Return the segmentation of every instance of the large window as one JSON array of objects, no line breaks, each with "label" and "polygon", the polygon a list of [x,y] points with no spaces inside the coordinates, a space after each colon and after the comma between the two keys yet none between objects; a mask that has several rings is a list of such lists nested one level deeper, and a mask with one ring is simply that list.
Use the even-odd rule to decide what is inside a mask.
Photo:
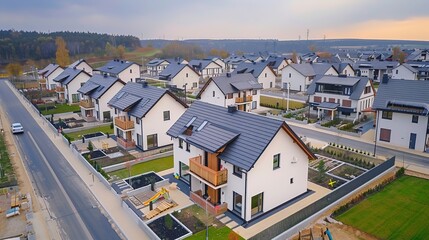
[{"label": "large window", "polygon": [[79,102],[80,98],[79,100],[79,94],[72,94],[72,103],[76,103]]},{"label": "large window", "polygon": [[382,111],[382,118],[385,119],[392,120],[392,116],[393,112],[386,111]]},{"label": "large window", "polygon": [[273,170],[280,168],[280,154],[275,154],[273,157]]},{"label": "large window", "polygon": [[382,128],[380,130],[380,141],[390,142],[391,135],[391,131],[390,129],[386,129]]},{"label": "large window", "polygon": [[166,121],[170,120],[170,111],[164,111],[163,114],[164,121]]},{"label": "large window", "polygon": [[251,215],[252,217],[263,211],[263,193],[261,193],[256,195],[251,198]]},{"label": "large window", "polygon": [[158,147],[157,136],[157,134],[151,134],[153,135],[148,135],[147,138],[147,147],[148,149],[153,148],[154,148]]},{"label": "large window", "polygon": [[190,181],[189,166],[179,161],[180,171],[179,176],[180,174],[180,176],[185,182],[189,183]]},{"label": "large window", "polygon": [[242,196],[239,194],[235,192],[233,192],[233,210],[240,214],[241,216],[242,208]]}]

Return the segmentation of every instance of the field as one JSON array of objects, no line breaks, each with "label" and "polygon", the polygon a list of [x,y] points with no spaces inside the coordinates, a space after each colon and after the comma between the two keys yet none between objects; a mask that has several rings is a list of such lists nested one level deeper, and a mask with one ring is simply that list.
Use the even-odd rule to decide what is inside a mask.
[{"label": "field", "polygon": [[[161,50],[152,48],[139,48],[137,49],[129,52],[125,52],[124,56],[124,60],[132,61],[141,64],[144,58],[146,63],[150,60],[146,58],[151,58],[155,56],[157,54],[161,52]],[[107,56],[99,56],[97,57],[89,57],[85,58],[88,63],[91,64],[92,67],[97,68],[102,66],[108,62],[109,61],[113,59],[113,57]]]},{"label": "field", "polygon": [[429,181],[424,179],[408,176],[403,176],[395,181],[380,192],[369,197],[343,214],[337,217],[339,221],[373,235],[378,238],[383,239],[428,239],[429,233],[428,223],[429,217],[429,199],[427,196],[427,189],[429,189]]},{"label": "field", "polygon": [[[131,168],[131,176],[137,175],[143,173],[152,171],[157,172],[172,168],[174,167],[173,156],[167,156],[169,157],[165,157],[152,160],[134,165]],[[111,172],[108,174],[112,176],[115,175],[120,178],[124,178],[128,177],[128,173],[129,174],[127,169],[123,169],[117,171]]]},{"label": "field", "polygon": [[[278,108],[281,108],[286,109],[287,105],[287,100],[278,98],[264,96],[260,96],[260,105],[263,106],[275,108],[277,108],[277,104],[278,104]],[[303,108],[305,107],[305,103],[293,101],[291,99],[289,102],[289,108],[292,109],[298,109]]]},{"label": "field", "polygon": [[65,134],[69,136],[71,141],[77,140],[81,138],[82,138],[83,135],[92,133],[101,132],[106,133],[104,134],[110,133],[108,134],[113,134],[113,129],[109,127],[111,126],[109,125],[102,125],[104,126],[99,126],[92,128],[80,131],[67,133],[68,134]]}]

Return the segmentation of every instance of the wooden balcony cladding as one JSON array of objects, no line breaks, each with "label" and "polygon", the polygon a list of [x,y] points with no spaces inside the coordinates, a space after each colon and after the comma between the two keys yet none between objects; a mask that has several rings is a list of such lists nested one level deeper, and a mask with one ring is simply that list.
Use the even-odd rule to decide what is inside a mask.
[{"label": "wooden balcony cladding", "polygon": [[227,169],[219,170],[221,171],[216,171],[202,164],[202,160],[201,156],[197,156],[189,159],[190,163],[190,171],[210,183],[214,186],[218,186],[227,183]]},{"label": "wooden balcony cladding", "polygon": [[217,216],[227,211],[227,203],[218,204],[214,205],[209,201],[205,202],[207,201],[201,196],[201,191],[196,191],[198,192],[190,192],[190,199],[194,201],[197,204],[204,209],[206,209],[207,206],[207,211],[211,214],[215,216]]},{"label": "wooden balcony cladding", "polygon": [[123,149],[127,149],[126,150],[135,148],[135,142],[131,140],[126,140],[122,138],[118,137],[117,140],[118,146],[122,147]]},{"label": "wooden balcony cladding", "polygon": [[64,92],[65,90],[65,88],[64,87],[56,86],[55,91],[58,92]]},{"label": "wooden balcony cladding", "polygon": [[236,103],[240,103],[251,102],[253,100],[252,95],[248,95],[244,97],[236,97],[235,101]]},{"label": "wooden balcony cladding", "polygon": [[122,116],[120,117],[115,117],[115,125],[123,130],[129,130],[134,129],[134,122],[130,120],[128,120],[128,117]]},{"label": "wooden balcony cladding", "polygon": [[85,100],[80,101],[80,106],[84,108],[94,108],[94,105],[92,101],[87,99]]}]

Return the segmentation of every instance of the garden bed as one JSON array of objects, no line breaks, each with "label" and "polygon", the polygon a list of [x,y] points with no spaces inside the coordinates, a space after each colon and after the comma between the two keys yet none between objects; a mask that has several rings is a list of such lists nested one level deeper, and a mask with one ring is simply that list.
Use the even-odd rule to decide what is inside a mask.
[{"label": "garden bed", "polygon": [[131,181],[131,187],[134,189],[136,189],[144,187],[150,185],[151,183],[155,183],[163,180],[163,178],[153,172],[149,172],[135,177],[130,178],[125,180],[129,185]]},{"label": "garden bed", "polygon": [[88,159],[88,156],[90,156],[90,160],[96,160],[101,158],[106,157],[106,155],[103,151],[99,150],[95,150],[95,151],[83,153],[82,156],[87,159]]},{"label": "garden bed", "polygon": [[183,226],[173,217],[169,214],[164,216],[163,216],[149,223],[148,222],[148,226],[160,239],[167,240],[173,240],[181,238],[183,238],[188,235],[191,235],[191,232]]},{"label": "garden bed", "polygon": [[103,136],[105,135],[101,132],[94,132],[96,133],[92,133],[83,135],[84,138],[87,139],[98,137]]},{"label": "garden bed", "polygon": [[[196,205],[192,205],[192,206],[186,208],[179,211],[177,211],[173,212],[173,216],[174,216],[180,221],[190,230],[194,233],[194,234],[203,230],[206,229],[206,224],[202,221],[205,221],[205,219],[200,220],[196,215],[202,215],[206,214],[202,211],[202,209]],[[198,216],[201,217],[203,216]]]},{"label": "garden bed", "polygon": [[330,172],[330,173],[343,178],[350,180],[352,180],[357,177],[364,173],[365,171],[363,170],[347,164],[343,164],[343,165],[331,171]]},{"label": "garden bed", "polygon": [[[331,176],[326,174],[326,173],[322,175],[316,170],[309,168],[308,171],[308,181],[312,182],[319,185],[329,189],[333,189],[337,188],[347,182]],[[335,181],[334,187],[332,187],[328,184],[332,181]]]}]

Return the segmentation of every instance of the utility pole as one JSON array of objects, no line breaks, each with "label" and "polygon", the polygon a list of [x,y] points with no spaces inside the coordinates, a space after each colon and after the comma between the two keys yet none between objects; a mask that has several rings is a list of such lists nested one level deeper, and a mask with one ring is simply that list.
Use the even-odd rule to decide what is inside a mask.
[{"label": "utility pole", "polygon": [[307,29],[307,42],[309,39],[309,29]]},{"label": "utility pole", "polygon": [[287,89],[287,112],[289,112],[289,106],[290,92],[290,82],[288,82]]}]

